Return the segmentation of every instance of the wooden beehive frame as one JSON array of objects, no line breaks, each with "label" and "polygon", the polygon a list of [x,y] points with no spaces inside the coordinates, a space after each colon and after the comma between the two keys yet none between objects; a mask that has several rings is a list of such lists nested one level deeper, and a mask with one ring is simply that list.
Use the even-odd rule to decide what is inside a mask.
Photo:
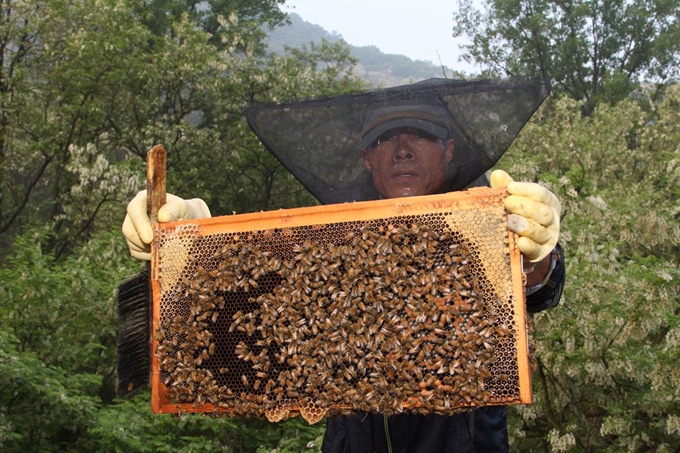
[{"label": "wooden beehive frame", "polygon": [[[399,219],[422,216],[445,215],[454,218],[457,213],[466,213],[465,219],[456,225],[456,229],[468,229],[462,236],[473,236],[485,227],[475,223],[475,219],[495,218],[496,230],[503,229],[489,240],[497,242],[485,248],[495,249],[484,258],[484,251],[480,252],[482,259],[493,259],[497,267],[507,266],[499,282],[493,282],[495,287],[503,287],[507,294],[500,297],[512,302],[511,316],[513,331],[511,349],[516,353],[517,391],[511,396],[483,401],[469,401],[468,406],[491,404],[526,404],[531,402],[531,388],[527,342],[523,279],[520,254],[515,245],[515,236],[505,229],[505,214],[502,203],[503,190],[482,188],[456,193],[292,209],[212,218],[155,225],[157,238],[152,251],[152,282],[153,305],[152,328],[152,409],[154,413],[199,412],[218,412],[243,416],[243,406],[230,404],[240,399],[238,394],[216,404],[200,399],[192,403],[171,401],[161,371],[161,359],[157,353],[162,316],[162,298],[172,304],[173,290],[186,275],[182,273],[187,262],[196,258],[187,243],[196,238],[214,237],[245,238],[255,232],[266,235],[298,228],[321,228],[326,225],[378,221],[382,219]],[[282,419],[298,411],[310,421],[318,421],[328,411],[352,411],[353,407],[326,401],[319,403],[315,401],[298,404],[289,398],[279,404],[269,397],[269,408],[262,411],[272,420]],[[399,410],[418,409],[423,403],[406,400]],[[249,396],[250,401],[263,405],[261,391],[259,397]],[[460,410],[461,404],[450,407],[451,413]],[[438,412],[447,412],[440,406]],[[170,252],[175,247],[179,252]],[[478,217],[480,212],[486,216]]]}]

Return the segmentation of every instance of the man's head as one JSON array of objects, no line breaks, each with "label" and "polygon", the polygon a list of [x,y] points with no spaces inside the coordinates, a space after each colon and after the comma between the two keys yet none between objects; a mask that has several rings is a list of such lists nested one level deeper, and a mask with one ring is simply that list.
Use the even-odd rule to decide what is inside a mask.
[{"label": "man's head", "polygon": [[450,136],[450,113],[439,97],[413,101],[398,101],[374,104],[367,107],[362,117],[362,144],[361,154],[364,165],[371,174],[375,188],[383,196],[389,198],[436,194],[445,182],[447,168],[453,157],[454,143]]}]

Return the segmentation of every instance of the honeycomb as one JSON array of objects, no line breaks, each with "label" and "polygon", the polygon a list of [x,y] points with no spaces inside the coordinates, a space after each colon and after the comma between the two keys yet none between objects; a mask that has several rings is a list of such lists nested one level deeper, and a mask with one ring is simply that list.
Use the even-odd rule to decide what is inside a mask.
[{"label": "honeycomb", "polygon": [[154,412],[199,412],[237,416],[265,417],[273,423],[299,414],[311,424],[331,415],[369,410],[389,415],[403,412],[452,414],[473,406],[523,404],[531,401],[522,277],[514,237],[508,233],[501,189],[475,189],[466,192],[239,215],[155,225],[153,299],[152,407]]}]

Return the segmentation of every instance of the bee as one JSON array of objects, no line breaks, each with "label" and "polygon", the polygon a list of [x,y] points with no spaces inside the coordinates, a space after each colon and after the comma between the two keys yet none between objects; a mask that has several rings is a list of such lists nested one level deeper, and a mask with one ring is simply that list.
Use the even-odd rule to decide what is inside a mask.
[{"label": "bee", "polygon": [[405,267],[404,268],[408,273],[412,274],[416,274],[418,271],[414,266],[407,264],[403,266]]}]

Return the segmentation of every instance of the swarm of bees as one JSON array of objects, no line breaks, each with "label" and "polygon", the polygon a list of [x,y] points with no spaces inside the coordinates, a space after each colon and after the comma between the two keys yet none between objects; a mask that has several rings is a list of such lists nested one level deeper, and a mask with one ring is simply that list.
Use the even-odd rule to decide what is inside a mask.
[{"label": "swarm of bees", "polygon": [[515,397],[518,383],[511,308],[493,292],[486,279],[474,246],[439,221],[417,224],[412,218],[378,222],[357,223],[341,229],[324,231],[300,229],[268,242],[269,233],[244,237],[234,234],[220,238],[220,247],[190,258],[193,262],[174,293],[181,308],[174,316],[163,319],[156,333],[158,362],[169,400],[198,407],[207,403],[234,415],[264,416],[277,421],[299,411],[312,423],[330,413],[361,411],[381,412],[388,415],[405,412],[453,414],[467,407],[502,403]]}]

